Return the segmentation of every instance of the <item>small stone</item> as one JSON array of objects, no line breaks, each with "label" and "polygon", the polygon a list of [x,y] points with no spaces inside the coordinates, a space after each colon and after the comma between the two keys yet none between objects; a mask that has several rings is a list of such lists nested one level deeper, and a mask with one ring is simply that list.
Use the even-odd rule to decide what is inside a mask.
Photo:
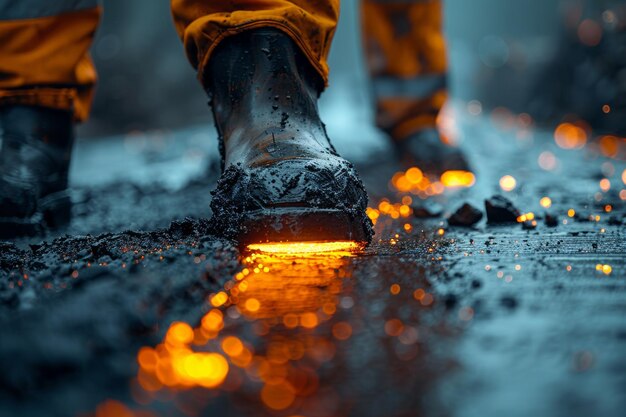
[{"label": "small stone", "polygon": [[418,218],[429,218],[438,217],[442,215],[443,210],[442,206],[436,203],[426,201],[421,204],[412,207],[414,216]]},{"label": "small stone", "polygon": [[556,227],[558,224],[558,218],[546,212],[544,221],[547,227]]},{"label": "small stone", "polygon": [[473,225],[477,223],[482,219],[483,215],[481,211],[469,204],[465,203],[453,214],[448,218],[448,224],[455,226],[463,226],[468,227]]},{"label": "small stone", "polygon": [[491,224],[500,223],[516,223],[517,219],[520,215],[520,211],[515,207],[511,201],[504,197],[499,195],[495,195],[489,199],[485,199],[485,207],[487,215],[487,222]]}]

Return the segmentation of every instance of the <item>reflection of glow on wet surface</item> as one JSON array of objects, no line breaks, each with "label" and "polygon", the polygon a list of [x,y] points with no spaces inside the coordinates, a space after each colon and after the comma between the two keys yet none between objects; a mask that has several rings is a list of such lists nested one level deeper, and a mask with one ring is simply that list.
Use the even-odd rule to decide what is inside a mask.
[{"label": "reflection of glow on wet surface", "polygon": [[[209,296],[208,301],[213,307],[204,315],[196,329],[183,322],[172,323],[162,342],[155,347],[143,347],[136,356],[140,367],[137,380],[145,391],[155,393],[164,388],[179,390],[198,387],[250,393],[269,410],[288,410],[297,413],[320,402],[314,398],[320,384],[319,368],[334,358],[337,349],[336,344],[350,339],[354,327],[346,321],[331,320],[342,301],[343,279],[349,277],[344,268],[348,256],[353,256],[360,245],[354,242],[312,242],[304,243],[252,245],[255,250],[242,259],[242,269],[224,285],[223,290]],[[326,323],[330,330],[317,333],[315,328]]]},{"label": "reflection of glow on wet surface", "polygon": [[174,322],[169,328],[165,337],[165,341],[154,349],[145,347],[140,350],[137,357],[141,370],[139,377],[140,384],[148,391],[153,391],[165,386],[174,387],[178,386],[183,387],[200,386],[208,388],[219,386],[224,380],[228,372],[229,367],[224,357],[219,354],[207,352],[195,352],[189,347],[195,340],[194,330],[187,324],[182,322]]}]

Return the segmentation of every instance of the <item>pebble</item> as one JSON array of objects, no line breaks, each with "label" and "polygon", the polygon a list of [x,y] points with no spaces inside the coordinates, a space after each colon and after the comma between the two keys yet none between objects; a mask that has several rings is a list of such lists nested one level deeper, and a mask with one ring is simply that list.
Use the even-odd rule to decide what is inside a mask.
[{"label": "pebble", "polygon": [[465,203],[453,214],[448,218],[448,224],[455,226],[463,226],[468,227],[473,225],[479,222],[483,218],[483,213],[479,210],[468,203]]},{"label": "pebble", "polygon": [[487,215],[487,222],[491,224],[498,223],[516,223],[517,219],[520,215],[520,211],[515,207],[511,201],[504,197],[499,195],[495,195],[489,199],[485,199],[485,207]]}]

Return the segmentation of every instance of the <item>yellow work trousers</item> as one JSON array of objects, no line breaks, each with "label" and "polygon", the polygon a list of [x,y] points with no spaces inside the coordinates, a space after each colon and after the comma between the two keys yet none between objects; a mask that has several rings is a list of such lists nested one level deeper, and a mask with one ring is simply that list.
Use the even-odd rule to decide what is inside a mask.
[{"label": "yellow work trousers", "polygon": [[[88,117],[97,75],[88,51],[99,21],[101,10],[97,0],[0,0],[0,104],[23,104],[73,110],[76,120],[81,121]],[[378,126],[397,139],[416,130],[433,125],[435,118],[445,99],[445,77],[446,65],[444,41],[441,32],[441,0],[362,0],[362,13],[366,57],[376,103]],[[339,0],[171,0],[171,7],[176,28],[183,42],[188,59],[197,71],[199,80],[206,86],[205,68],[215,48],[225,37],[258,27],[274,27],[288,34],[300,48],[326,83],[328,79],[327,58],[339,15]]]}]

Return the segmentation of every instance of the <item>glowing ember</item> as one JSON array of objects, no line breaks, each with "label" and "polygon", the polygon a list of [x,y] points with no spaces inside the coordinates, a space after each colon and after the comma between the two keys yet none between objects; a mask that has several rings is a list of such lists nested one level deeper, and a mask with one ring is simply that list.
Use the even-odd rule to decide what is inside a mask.
[{"label": "glowing ember", "polygon": [[[448,171],[443,173],[439,182],[425,176],[422,170],[417,167],[411,167],[405,172],[397,172],[391,179],[390,186],[397,191],[403,193],[410,193],[424,199],[436,195],[442,194],[446,188],[465,187],[471,187],[475,182],[474,174],[468,171]],[[398,218],[392,213],[391,218]],[[407,205],[411,203],[405,203],[403,198],[403,204]],[[383,213],[385,212],[379,207]]]},{"label": "glowing ember", "polygon": [[535,219],[535,217],[534,213],[531,212],[520,215],[521,216],[517,217],[517,221],[518,223],[522,223],[527,221],[531,221]]},{"label": "glowing ember", "polygon": [[596,267],[596,271],[604,273],[606,275],[610,275],[612,272],[612,268],[610,265],[606,264],[597,264]]},{"label": "glowing ember", "polygon": [[564,149],[580,149],[587,143],[587,135],[584,129],[576,125],[569,123],[562,123],[556,129],[554,135],[555,140],[558,146]]},{"label": "glowing ember", "polygon": [[275,410],[283,410],[289,407],[295,401],[295,389],[291,384],[284,382],[277,384],[266,384],[261,391],[261,398],[264,404],[269,408]]},{"label": "glowing ember", "polygon": [[597,46],[600,42],[602,38],[603,34],[602,26],[599,23],[592,19],[584,19],[578,27],[578,36],[581,42],[582,43],[587,46]]},{"label": "glowing ember", "polygon": [[557,160],[554,154],[548,151],[544,151],[539,155],[538,160],[538,164],[543,170],[550,171],[554,170],[557,166]]},{"label": "glowing ember", "polygon": [[405,176],[409,183],[413,184],[414,185],[418,184],[422,181],[423,177],[423,173],[420,169],[416,167],[412,167],[406,171]]},{"label": "glowing ember", "polygon": [[390,336],[395,337],[400,335],[404,329],[404,326],[402,322],[398,319],[390,319],[385,323],[384,328],[386,333]]},{"label": "glowing ember", "polygon": [[183,346],[189,344],[193,339],[194,334],[192,329],[187,323],[181,322],[175,322],[171,324],[171,325],[166,335],[166,342],[173,346]]},{"label": "glowing ember", "polygon": [[548,197],[544,197],[540,199],[540,205],[545,208],[547,208],[551,207],[552,203],[552,200]]},{"label": "glowing ember", "polygon": [[606,136],[602,136],[599,140],[598,144],[601,152],[605,157],[613,158],[617,156],[619,152],[620,146],[620,139],[614,136],[608,135]]},{"label": "glowing ember", "polygon": [[245,310],[249,312],[254,312],[258,311],[260,307],[260,303],[257,299],[253,298],[249,298],[251,299],[247,299],[244,305]]},{"label": "glowing ember", "polygon": [[412,202],[410,196],[404,196],[402,199],[403,203],[390,203],[387,199],[383,199],[379,204],[377,209],[370,207],[366,208],[366,213],[375,225],[381,215],[385,215],[390,217],[393,219],[397,219],[401,217],[405,218],[410,216],[413,212],[413,209],[408,205]]},{"label": "glowing ember", "polygon": [[220,292],[211,297],[210,301],[211,303],[214,307],[218,307],[224,304],[228,301],[228,297],[226,293],[224,292]]},{"label": "glowing ember", "polygon": [[442,184],[446,187],[472,187],[475,183],[475,177],[473,173],[468,171],[456,170],[451,171],[445,171],[441,176],[440,180]]},{"label": "glowing ember", "polygon": [[317,242],[296,242],[274,243],[261,243],[248,245],[248,250],[257,251],[279,255],[283,254],[288,255],[311,254],[335,252],[344,253],[348,256],[354,252],[362,248],[362,245],[353,241],[321,241]]},{"label": "glowing ember", "polygon": [[334,337],[339,340],[346,340],[350,338],[352,334],[352,329],[351,325],[347,322],[341,322],[337,323],[333,326],[332,331]]},{"label": "glowing ember", "polygon": [[369,207],[366,210],[366,214],[370,219],[372,221],[373,225],[376,225],[377,222],[379,217],[380,217],[380,211],[376,209]]},{"label": "glowing ember", "polygon": [[513,190],[517,187],[517,182],[515,178],[510,175],[506,175],[499,179],[499,184],[502,189],[503,190],[508,192]]},{"label": "glowing ember", "polygon": [[605,178],[601,180],[599,184],[600,188],[603,192],[606,192],[610,190],[611,186],[610,180],[609,180],[606,178]]},{"label": "glowing ember", "polygon": [[236,357],[242,354],[245,348],[242,342],[236,337],[232,336],[228,336],[223,340],[221,345],[222,349],[228,356],[232,357]]}]

